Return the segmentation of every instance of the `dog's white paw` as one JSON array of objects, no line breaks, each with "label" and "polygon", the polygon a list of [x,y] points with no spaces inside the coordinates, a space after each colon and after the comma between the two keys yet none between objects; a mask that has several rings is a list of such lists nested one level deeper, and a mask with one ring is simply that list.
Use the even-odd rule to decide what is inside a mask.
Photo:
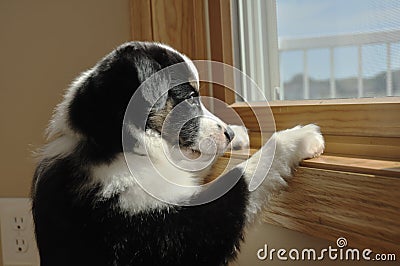
[{"label": "dog's white paw", "polygon": [[325,146],[323,137],[318,126],[313,124],[310,124],[297,129],[296,132],[300,138],[299,148],[298,153],[301,159],[305,159],[317,157],[323,153]]}]

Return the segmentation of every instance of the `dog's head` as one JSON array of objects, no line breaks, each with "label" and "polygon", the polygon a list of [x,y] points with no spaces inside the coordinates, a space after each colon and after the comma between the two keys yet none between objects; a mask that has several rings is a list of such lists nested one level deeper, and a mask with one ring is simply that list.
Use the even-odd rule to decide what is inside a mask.
[{"label": "dog's head", "polygon": [[[67,92],[63,101],[58,107],[49,128],[49,136],[57,134],[72,135],[82,140],[89,145],[99,159],[109,159],[116,154],[123,151],[122,142],[123,133],[131,137],[132,146],[136,146],[138,131],[144,134],[150,133],[159,136],[172,146],[176,146],[188,153],[222,153],[234,137],[233,131],[223,122],[208,111],[201,102],[199,96],[199,80],[197,71],[194,65],[187,57],[167,46],[155,43],[131,42],[121,46],[106,56],[91,69],[83,73],[71,86]],[[163,71],[177,64],[180,66],[172,71]],[[175,82],[178,75],[179,82]],[[127,113],[128,108],[132,111]]]}]

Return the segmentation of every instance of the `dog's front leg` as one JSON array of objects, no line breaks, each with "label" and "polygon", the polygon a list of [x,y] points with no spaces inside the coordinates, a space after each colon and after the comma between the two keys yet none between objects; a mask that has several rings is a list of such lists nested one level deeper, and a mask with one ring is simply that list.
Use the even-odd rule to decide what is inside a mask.
[{"label": "dog's front leg", "polygon": [[278,191],[287,185],[285,180],[291,176],[293,170],[303,159],[310,158],[320,155],[323,151],[324,147],[324,140],[317,125],[310,124],[305,126],[299,126],[286,130],[274,133],[270,140],[256,153],[248,160],[237,166],[243,168],[243,177],[247,184],[250,191],[246,212],[247,222],[251,222],[262,207],[268,200],[269,196]]}]

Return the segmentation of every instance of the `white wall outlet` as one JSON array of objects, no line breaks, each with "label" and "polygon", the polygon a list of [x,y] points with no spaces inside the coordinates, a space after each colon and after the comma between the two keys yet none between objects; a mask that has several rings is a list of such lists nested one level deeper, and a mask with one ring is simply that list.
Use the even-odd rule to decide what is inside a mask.
[{"label": "white wall outlet", "polygon": [[33,218],[31,212],[31,203],[29,198],[0,198],[0,228],[1,242],[3,262],[3,266],[26,265],[35,266],[39,266],[39,258],[36,244],[34,234]]},{"label": "white wall outlet", "polygon": [[29,244],[28,246],[28,241],[23,237],[17,237],[15,240],[15,251],[18,253],[26,253],[28,250]]},{"label": "white wall outlet", "polygon": [[13,229],[18,231],[19,230],[25,230],[26,224],[26,220],[27,220],[26,216],[17,216],[17,215],[13,217],[12,218],[10,221],[12,223],[12,227]]}]

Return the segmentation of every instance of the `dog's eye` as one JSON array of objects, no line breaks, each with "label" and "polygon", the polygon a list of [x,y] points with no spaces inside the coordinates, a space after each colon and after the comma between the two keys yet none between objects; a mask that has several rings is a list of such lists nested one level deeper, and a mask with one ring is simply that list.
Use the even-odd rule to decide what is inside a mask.
[{"label": "dog's eye", "polygon": [[194,92],[192,92],[186,100],[189,104],[199,106],[200,104],[198,97],[196,96]]}]

